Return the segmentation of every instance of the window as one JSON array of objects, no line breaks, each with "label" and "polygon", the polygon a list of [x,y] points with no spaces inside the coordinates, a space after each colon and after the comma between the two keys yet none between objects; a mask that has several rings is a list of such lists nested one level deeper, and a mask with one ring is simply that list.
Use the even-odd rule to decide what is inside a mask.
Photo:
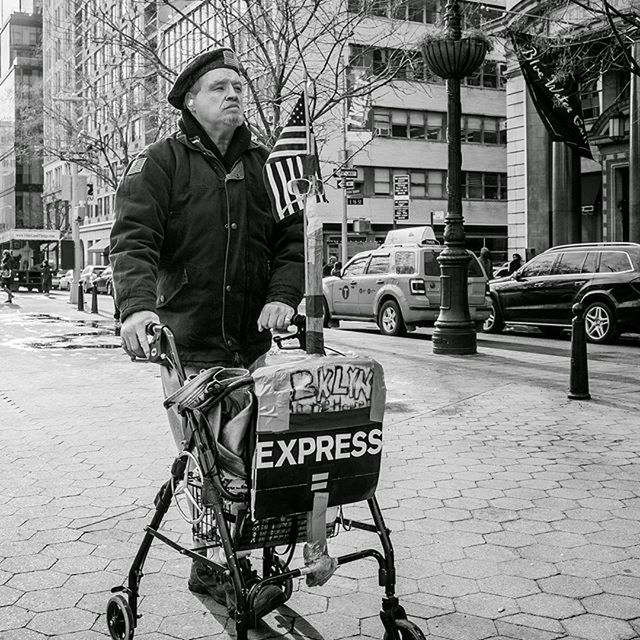
[{"label": "window", "polygon": [[352,277],[357,276],[363,274],[369,257],[367,256],[362,258],[355,260],[346,267],[343,271],[343,277]]},{"label": "window", "polygon": [[597,252],[589,252],[582,268],[582,273],[596,273],[596,269],[598,254]]},{"label": "window", "polygon": [[391,132],[392,137],[396,137],[407,138],[407,115],[405,111],[397,110],[393,110],[391,116],[392,123]]},{"label": "window", "polygon": [[389,170],[386,168],[374,168],[374,195],[390,195],[390,179]]},{"label": "window", "polygon": [[415,252],[411,251],[396,251],[394,258],[394,269],[396,274],[411,274],[415,273]]},{"label": "window", "polygon": [[446,119],[444,113],[428,112],[426,114],[426,137],[428,140],[439,141],[444,141],[446,138]]},{"label": "window", "polygon": [[427,193],[426,184],[426,173],[423,171],[412,171],[410,174],[410,197],[422,198],[426,197]]},{"label": "window", "polygon": [[427,276],[440,276],[440,267],[437,258],[439,251],[437,252],[434,250],[429,250],[424,252],[424,274]]},{"label": "window", "polygon": [[475,86],[489,88],[497,88],[504,89],[506,85],[506,64],[497,62],[492,60],[487,60],[483,65],[473,76],[466,77],[462,82],[470,86]]},{"label": "window", "polygon": [[389,110],[374,109],[374,131],[376,135],[386,137],[391,136],[391,114]]},{"label": "window", "polygon": [[366,273],[370,275],[377,274],[385,274],[389,273],[390,265],[390,254],[384,255],[373,255],[370,262]]},{"label": "window", "polygon": [[466,197],[472,199],[482,199],[483,195],[482,183],[483,174],[476,172],[467,172],[463,174],[462,184],[463,182],[463,193],[466,193]]},{"label": "window", "polygon": [[428,170],[427,173],[428,184],[427,189],[427,193],[430,198],[440,199],[445,197],[445,178],[446,172],[439,170]]},{"label": "window", "polygon": [[631,262],[627,253],[620,251],[605,251],[601,253],[600,263],[598,271],[600,273],[609,273],[622,272],[630,270],[633,268]]},{"label": "window", "polygon": [[409,137],[413,139],[425,139],[425,129],[424,116],[423,112],[418,111],[418,112],[413,111],[409,113]]},{"label": "window", "polygon": [[598,88],[598,79],[580,85],[580,96],[584,120],[597,118],[600,114],[600,92]]},{"label": "window", "polygon": [[476,116],[466,116],[463,121],[463,125],[462,136],[461,135],[462,142],[474,142],[478,143],[482,142],[482,127],[483,121],[482,117]]},{"label": "window", "polygon": [[587,254],[587,252],[578,251],[574,252],[566,252],[561,255],[557,265],[554,270],[554,274],[565,275],[581,273]]},{"label": "window", "polygon": [[550,274],[557,255],[557,254],[552,253],[550,254],[544,254],[533,259],[527,264],[523,268],[521,273],[522,277],[528,277],[545,276]]},{"label": "window", "polygon": [[507,181],[506,174],[473,172],[462,172],[462,190],[463,198],[474,199],[503,200],[507,200]]}]

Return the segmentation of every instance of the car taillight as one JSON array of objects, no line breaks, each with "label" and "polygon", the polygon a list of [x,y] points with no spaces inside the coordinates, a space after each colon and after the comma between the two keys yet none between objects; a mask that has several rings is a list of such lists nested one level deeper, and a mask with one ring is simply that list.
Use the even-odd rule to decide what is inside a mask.
[{"label": "car taillight", "polygon": [[485,295],[488,296],[489,296],[490,292],[489,282],[487,280],[485,283]]},{"label": "car taillight", "polygon": [[419,278],[415,278],[409,280],[411,294],[418,295],[426,295],[426,285],[424,280]]}]

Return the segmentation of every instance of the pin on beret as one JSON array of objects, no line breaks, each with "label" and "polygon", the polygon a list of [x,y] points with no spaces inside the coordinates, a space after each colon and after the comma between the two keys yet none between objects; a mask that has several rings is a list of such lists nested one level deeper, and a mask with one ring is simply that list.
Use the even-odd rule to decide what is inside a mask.
[{"label": "pin on beret", "polygon": [[182,109],[184,105],[184,99],[186,94],[197,80],[210,70],[221,68],[228,68],[240,73],[240,64],[233,50],[226,48],[219,48],[200,54],[185,66],[176,79],[167,97],[168,102],[177,109]]}]

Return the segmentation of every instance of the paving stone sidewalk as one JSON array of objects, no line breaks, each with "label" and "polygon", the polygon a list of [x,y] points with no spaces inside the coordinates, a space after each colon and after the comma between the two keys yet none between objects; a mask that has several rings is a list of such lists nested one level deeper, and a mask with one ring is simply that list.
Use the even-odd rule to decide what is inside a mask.
[{"label": "paving stone sidewalk", "polygon": [[[569,402],[564,388],[535,386],[505,359],[501,373],[488,369],[489,384],[468,398],[477,371],[460,359],[452,359],[449,374],[440,355],[437,366],[428,348],[423,366],[407,384],[446,389],[449,401],[435,407],[421,406],[419,414],[391,411],[385,424],[385,456],[378,494],[396,550],[399,593],[408,613],[430,640],[572,640],[640,639],[640,420],[636,412],[603,403]],[[15,307],[0,307],[0,601],[0,639],[5,640],[90,640],[107,637],[104,613],[110,587],[122,583],[139,543],[157,488],[165,481],[174,451],[162,407],[158,371],[147,365],[130,363],[117,348],[117,340],[102,330],[111,323],[107,305],[94,328],[77,323],[92,316],[74,311],[59,293],[51,299],[23,294]],[[323,588],[313,589],[300,582],[289,602],[264,620],[252,638],[382,638],[376,565],[367,561],[343,567]],[[141,618],[135,638],[150,640],[226,638],[234,632],[223,608],[185,590],[189,562],[163,544],[152,547],[142,583]],[[330,541],[333,555],[356,550],[373,543],[371,535],[351,530]],[[172,509],[165,526],[184,542],[189,538],[186,525]],[[366,517],[366,509],[359,504],[345,510],[350,517]],[[389,356],[384,368],[402,367],[399,357]]]}]

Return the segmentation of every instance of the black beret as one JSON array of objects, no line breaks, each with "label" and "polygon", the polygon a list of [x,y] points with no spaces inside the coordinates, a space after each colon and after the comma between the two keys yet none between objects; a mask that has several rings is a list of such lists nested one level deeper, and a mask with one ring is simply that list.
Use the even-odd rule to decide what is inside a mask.
[{"label": "black beret", "polygon": [[169,103],[177,109],[183,109],[185,95],[199,78],[209,71],[218,68],[228,68],[240,73],[240,65],[235,53],[230,48],[219,48],[200,54],[185,66],[176,79],[167,97]]}]

